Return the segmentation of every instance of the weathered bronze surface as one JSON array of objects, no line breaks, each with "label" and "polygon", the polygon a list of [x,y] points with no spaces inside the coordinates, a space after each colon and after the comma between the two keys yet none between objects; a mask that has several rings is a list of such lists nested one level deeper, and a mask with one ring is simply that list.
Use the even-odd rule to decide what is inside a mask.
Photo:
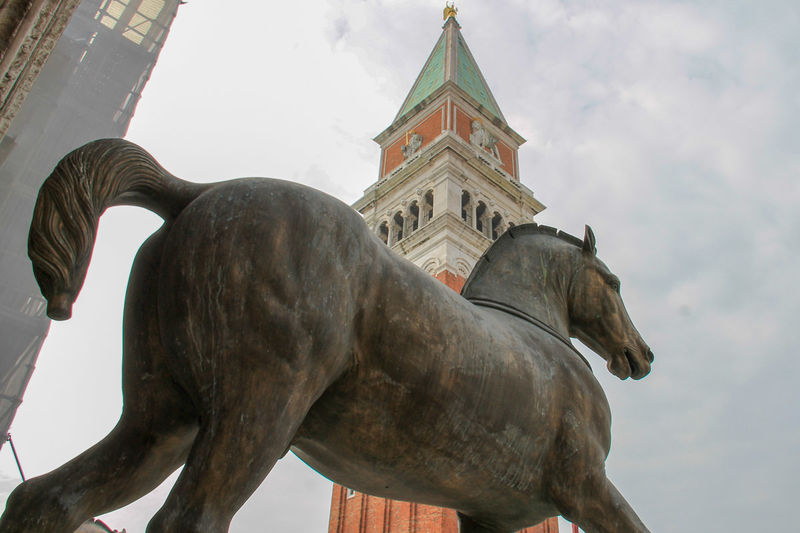
[{"label": "weathered bronze surface", "polygon": [[297,184],[267,179],[245,179],[209,185],[190,184],[169,175],[141,148],[119,139],[93,142],[65,157],[41,189],[30,233],[29,252],[52,319],[67,319],[86,274],[99,215],[110,205],[140,205],[161,214],[166,223],[142,245],[133,266],[125,302],[123,383],[124,407],[120,422],[104,440],[57,470],[24,483],[13,492],[0,522],[0,533],[73,532],[86,518],[116,509],[149,492],[181,464],[186,465],[166,501],[148,525],[148,532],[225,532],[233,515],[288,449],[330,479],[363,492],[458,509],[462,532],[509,533],[560,513],[589,532],[646,532],[644,525],[606,477],[604,463],[610,447],[610,409],[601,387],[567,338],[576,336],[607,360],[610,371],[621,378],[646,376],[654,357],[628,318],[619,294],[619,282],[596,256],[594,238],[588,227],[584,241],[535,224],[513,227],[488,250],[459,295],[386,247],[348,206],[325,194]]}]

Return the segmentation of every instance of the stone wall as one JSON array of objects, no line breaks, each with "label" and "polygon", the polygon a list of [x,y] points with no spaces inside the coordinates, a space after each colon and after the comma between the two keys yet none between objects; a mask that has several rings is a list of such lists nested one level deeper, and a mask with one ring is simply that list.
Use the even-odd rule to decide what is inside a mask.
[{"label": "stone wall", "polygon": [[4,136],[52,50],[65,28],[80,0],[9,0],[0,5],[0,140]]}]

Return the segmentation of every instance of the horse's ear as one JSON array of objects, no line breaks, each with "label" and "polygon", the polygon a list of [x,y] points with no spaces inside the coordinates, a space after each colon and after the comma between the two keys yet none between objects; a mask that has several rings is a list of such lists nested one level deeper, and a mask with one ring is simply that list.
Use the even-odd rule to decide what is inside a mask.
[{"label": "horse's ear", "polygon": [[594,234],[590,226],[586,224],[585,229],[585,234],[584,238],[583,247],[584,252],[589,253],[596,256],[596,239]]}]

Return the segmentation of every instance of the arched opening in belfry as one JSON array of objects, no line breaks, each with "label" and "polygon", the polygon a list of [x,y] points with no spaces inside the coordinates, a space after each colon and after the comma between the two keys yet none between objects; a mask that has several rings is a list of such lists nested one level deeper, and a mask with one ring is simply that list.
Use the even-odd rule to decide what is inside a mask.
[{"label": "arched opening in belfry", "polygon": [[473,219],[474,221],[473,205],[471,196],[469,192],[465,190],[462,190],[461,209],[461,217],[464,222],[470,226],[474,228]]},{"label": "arched opening in belfry", "polygon": [[404,227],[404,219],[402,215],[402,212],[398,211],[393,217],[392,222],[391,244],[398,242],[403,239],[404,235],[403,231]]},{"label": "arched opening in belfry", "polygon": [[406,225],[405,234],[409,235],[415,231],[419,228],[420,213],[420,209],[417,201],[415,199],[409,206],[406,217],[405,222]]},{"label": "arched opening in belfry", "polygon": [[434,191],[430,190],[425,193],[423,200],[422,213],[422,219],[421,226],[427,224],[433,217],[433,209],[434,197],[433,192]]},{"label": "arched opening in belfry", "polygon": [[491,239],[491,219],[489,216],[486,204],[481,201],[479,201],[475,210],[475,217],[476,223],[475,228],[485,236]]},{"label": "arched opening in belfry", "polygon": [[389,235],[389,228],[387,222],[383,220],[378,228],[378,235],[384,244],[388,245]]},{"label": "arched opening in belfry", "polygon": [[491,236],[492,240],[496,240],[505,230],[502,217],[499,213],[495,212],[491,220]]}]

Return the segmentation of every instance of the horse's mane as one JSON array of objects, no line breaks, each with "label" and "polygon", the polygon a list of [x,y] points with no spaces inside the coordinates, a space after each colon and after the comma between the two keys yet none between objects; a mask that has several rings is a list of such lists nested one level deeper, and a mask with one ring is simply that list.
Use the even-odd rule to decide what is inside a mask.
[{"label": "horse's mane", "polygon": [[527,223],[511,227],[505,232],[485,251],[476,264],[461,291],[462,295],[466,296],[472,281],[479,277],[488,266],[492,259],[499,251],[511,244],[512,240],[518,237],[528,235],[546,235],[554,237],[579,248],[583,248],[583,240],[551,226],[541,225],[534,223]]},{"label": "horse's mane", "polygon": [[514,238],[521,235],[536,234],[551,235],[580,248],[583,246],[583,240],[556,228],[550,226],[542,225],[535,223],[528,223],[511,227],[488,249],[491,250],[502,239],[506,237],[510,238]]}]

